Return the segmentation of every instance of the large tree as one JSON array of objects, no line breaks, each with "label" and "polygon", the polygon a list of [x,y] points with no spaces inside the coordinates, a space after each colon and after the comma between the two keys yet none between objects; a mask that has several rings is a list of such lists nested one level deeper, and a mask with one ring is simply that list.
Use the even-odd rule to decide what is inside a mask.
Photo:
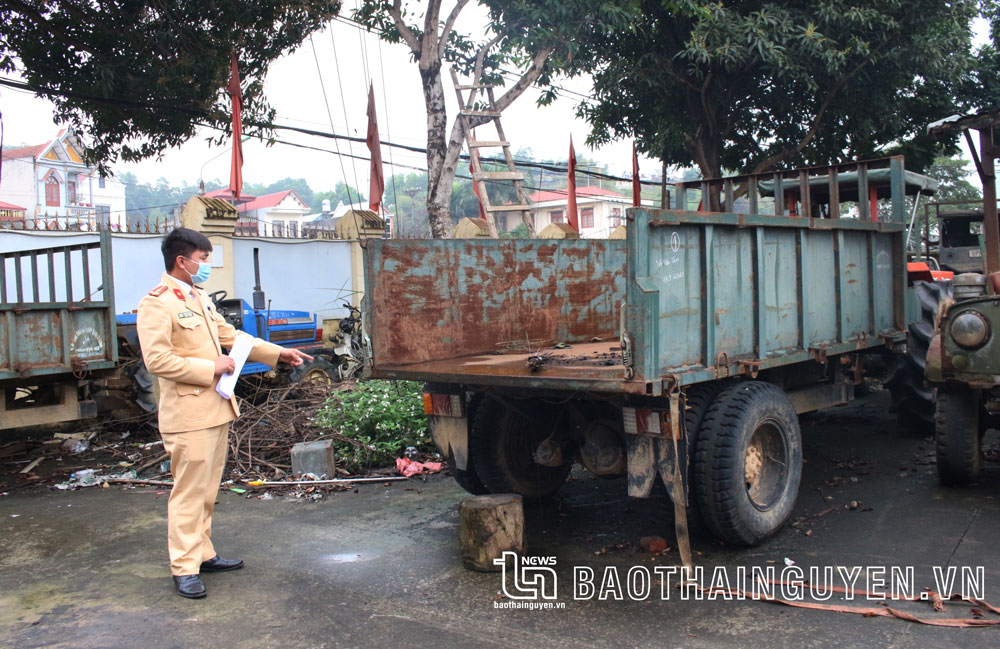
[{"label": "large tree", "polygon": [[338,13],[339,1],[317,0],[221,0],[209,3],[198,0],[110,0],[92,3],[81,0],[0,0],[0,72],[18,71],[25,81],[39,89],[56,105],[56,119],[71,124],[87,137],[89,159],[106,167],[117,159],[136,160],[159,154],[191,137],[199,123],[229,130],[229,97],[223,90],[229,78],[231,54],[236,51],[243,80],[244,120],[249,124],[270,122],[274,115],[263,95],[263,80],[272,61],[293,48]]},{"label": "large tree", "polygon": [[[445,102],[444,68],[448,64],[454,65],[470,85],[503,83],[501,71],[506,65],[519,70],[516,80],[496,97],[495,109],[502,112],[536,82],[545,84],[554,70],[568,65],[576,54],[587,33],[623,27],[628,16],[623,8],[631,0],[482,0],[489,9],[489,22],[480,38],[460,33],[455,26],[470,0],[455,0],[445,9],[443,0],[421,0],[414,2],[399,0],[364,0],[355,15],[357,20],[375,30],[387,41],[403,43],[409,48],[420,74],[427,117],[427,210],[433,237],[450,237],[450,209],[454,178],[465,137],[464,122],[455,119],[450,125]],[[469,117],[469,125],[474,128],[490,121],[489,117]]]},{"label": "large tree", "polygon": [[971,71],[970,22],[979,12],[975,0],[908,0],[800,0],[762,2],[758,0],[637,0],[630,30],[595,32],[571,71],[593,73],[596,99],[580,108],[592,125],[592,145],[623,137],[637,138],[640,149],[671,164],[695,164],[705,177],[718,177],[724,169],[757,172],[799,164],[820,164],[902,150],[919,166],[932,162],[936,148],[922,135],[925,124],[956,111],[956,89]]}]

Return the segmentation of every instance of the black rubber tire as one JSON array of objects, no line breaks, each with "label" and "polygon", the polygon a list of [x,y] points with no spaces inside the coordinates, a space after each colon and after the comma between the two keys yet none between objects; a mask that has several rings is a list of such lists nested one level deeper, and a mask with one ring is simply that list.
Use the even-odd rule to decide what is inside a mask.
[{"label": "black rubber tire", "polygon": [[926,359],[939,307],[942,301],[953,297],[952,281],[930,282],[918,281],[913,284],[914,294],[920,305],[921,319],[908,324],[906,353],[897,356],[893,373],[885,385],[889,389],[892,400],[892,411],[896,413],[901,426],[921,432],[930,432],[934,426],[935,390],[925,379]]},{"label": "black rubber tire", "polygon": [[694,475],[698,445],[701,438],[701,429],[705,416],[712,404],[728,384],[721,381],[714,381],[695,386],[687,391],[685,397],[685,410],[684,414],[685,432],[688,448],[688,469],[686,474],[688,531],[691,535],[697,537],[709,536],[711,532],[703,518]]},{"label": "black rubber tire", "polygon": [[[787,395],[778,386],[758,381],[745,381],[727,388],[712,403],[702,423],[695,459],[695,475],[696,493],[705,523],[717,538],[738,545],[751,546],[776,533],[790,517],[794,507],[802,474],[802,454],[801,435],[796,411]],[[764,462],[757,481],[752,486],[747,483],[747,458],[752,444],[754,453],[772,461]],[[765,444],[771,448],[760,449]]]},{"label": "black rubber tire", "polygon": [[456,468],[453,458],[448,459],[449,470],[456,483],[467,492],[474,495],[483,495],[490,493],[479,477],[476,471],[473,459],[470,456],[467,460],[467,468],[463,470]]},{"label": "black rubber tire", "polygon": [[938,390],[935,414],[935,444],[938,476],[942,485],[966,485],[978,479],[982,463],[979,396],[977,392],[966,387],[948,386]]},{"label": "black rubber tire", "polygon": [[490,493],[514,493],[533,499],[546,497],[555,493],[566,480],[572,467],[570,462],[557,467],[542,466],[534,462],[532,452],[548,435],[544,425],[535,420],[530,420],[510,410],[498,402],[487,397],[479,404],[474,417],[469,440],[471,460],[482,483]]},{"label": "black rubber tire", "polygon": [[317,355],[312,361],[305,362],[301,365],[292,368],[287,377],[291,383],[297,383],[315,373],[321,372],[325,374],[331,385],[338,381],[335,368],[331,362],[326,358]]},{"label": "black rubber tire", "polygon": [[[450,473],[458,485],[467,492],[474,495],[485,495],[489,492],[477,473],[471,453],[467,453],[466,469],[458,469],[455,465],[454,458],[450,453],[447,459]],[[467,406],[467,415],[470,429],[482,398],[476,393],[469,399]],[[423,391],[433,391],[426,383]]]}]

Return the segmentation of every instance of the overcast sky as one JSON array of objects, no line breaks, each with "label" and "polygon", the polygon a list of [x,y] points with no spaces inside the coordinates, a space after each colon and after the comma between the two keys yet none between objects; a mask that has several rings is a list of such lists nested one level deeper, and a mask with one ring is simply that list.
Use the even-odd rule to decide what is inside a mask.
[{"label": "overcast sky", "polygon": [[[379,42],[377,37],[351,25],[337,21],[273,64],[265,85],[267,97],[278,112],[275,122],[330,132],[331,119],[327,111],[328,102],[335,133],[366,137],[366,99],[369,79],[374,83],[381,139],[421,147],[426,146],[426,116],[418,71],[405,46]],[[574,115],[581,95],[591,91],[588,78],[561,82],[568,90],[551,106],[537,107],[538,90],[530,89],[503,114],[503,125],[513,149],[530,148],[536,157],[566,160],[571,133],[578,156],[586,156],[607,164],[614,175],[630,172],[631,141],[621,141],[594,151],[584,145],[590,127]],[[287,177],[304,177],[314,190],[329,190],[342,180],[366,190],[368,185],[368,162],[279,144],[268,147],[256,140],[244,142],[244,182],[268,183]],[[114,165],[115,172],[132,172],[142,181],[153,182],[162,177],[175,184],[198,182],[200,178],[228,182],[230,160],[227,147],[208,147],[207,132],[200,132],[185,144],[166,152],[162,158]],[[3,115],[5,145],[34,144],[53,138],[58,127],[53,124],[51,102],[28,93],[0,87],[0,109]],[[425,168],[424,154],[383,148],[383,158],[387,173],[409,173],[402,165]],[[276,138],[331,150],[336,148],[335,140],[277,131]],[[486,21],[476,4],[466,7],[465,30],[469,31]],[[339,141],[340,153],[367,156],[365,144]],[[449,115],[453,120],[457,104],[447,72],[445,86]],[[641,173],[653,172],[660,164],[640,157]],[[477,129],[479,139],[493,139],[492,126]],[[985,42],[985,24],[979,24],[976,41]]]},{"label": "overcast sky", "polygon": [[[368,72],[375,91],[381,139],[419,147],[426,147],[426,116],[418,71],[405,46],[379,42],[377,36],[335,20],[325,31],[316,33],[296,51],[279,59],[271,67],[265,86],[267,97],[278,113],[274,122],[329,132],[331,122],[323,92],[324,84],[335,133],[366,137]],[[619,142],[594,152],[583,144],[590,130],[585,121],[576,119],[574,110],[582,97],[567,92],[549,107],[537,107],[538,90],[530,89],[502,115],[504,129],[514,151],[529,146],[536,157],[566,160],[571,133],[578,156],[593,157],[609,164],[613,174],[630,170],[631,142]],[[343,157],[343,171],[337,155],[277,144],[269,147],[256,140],[244,142],[244,182],[268,183],[286,177],[304,177],[314,190],[332,189],[341,180],[368,189],[368,162]],[[132,172],[142,181],[154,182],[162,176],[172,183],[197,183],[201,175],[228,183],[230,161],[227,147],[210,147],[205,143],[210,131],[202,131],[182,146],[167,151],[161,159],[112,165],[116,172]],[[0,87],[0,110],[3,114],[6,146],[40,143],[53,137],[57,129],[53,124],[51,102],[28,93]],[[331,150],[367,157],[368,151],[363,143],[350,143],[278,130],[276,138]],[[383,148],[387,176],[394,164],[396,173],[412,172],[402,166],[426,168],[424,154]],[[447,72],[445,86],[449,117],[453,120],[457,102]],[[565,83],[568,89],[584,93],[590,90],[589,79]],[[477,129],[479,139],[496,139],[491,125]],[[641,160],[643,174],[659,166],[655,162]]]}]

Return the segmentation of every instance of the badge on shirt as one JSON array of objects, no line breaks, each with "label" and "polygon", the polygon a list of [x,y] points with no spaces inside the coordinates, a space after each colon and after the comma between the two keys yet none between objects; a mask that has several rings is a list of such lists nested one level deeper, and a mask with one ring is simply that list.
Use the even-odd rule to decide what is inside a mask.
[{"label": "badge on shirt", "polygon": [[182,319],[192,317],[196,315],[193,311],[188,310],[183,312],[178,313],[178,318]]},{"label": "badge on shirt", "polygon": [[181,300],[185,300],[185,296],[183,292],[179,289],[174,289],[173,291],[176,297]]}]

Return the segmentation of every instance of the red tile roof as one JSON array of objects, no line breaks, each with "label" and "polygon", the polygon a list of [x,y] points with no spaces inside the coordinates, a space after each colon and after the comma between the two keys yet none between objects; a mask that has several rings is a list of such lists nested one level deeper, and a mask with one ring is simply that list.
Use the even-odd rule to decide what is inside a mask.
[{"label": "red tile roof", "polygon": [[26,208],[15,205],[1,201],[0,202],[0,209],[7,210],[13,210],[26,211]]},{"label": "red tile roof", "polygon": [[289,189],[255,198],[251,201],[239,206],[239,212],[248,212],[260,209],[274,207],[283,201],[289,194],[294,195],[297,200],[307,207],[305,203],[294,190]]},{"label": "red tile roof", "polygon": [[2,154],[2,157],[6,159],[11,159],[26,158],[30,157],[34,158],[44,151],[51,143],[51,141],[42,144],[26,146],[10,149],[5,149]]},{"label": "red tile roof", "polygon": [[[211,191],[204,194],[204,196],[211,198],[218,198],[226,200],[233,201],[233,194],[228,187]],[[255,200],[257,197],[244,193],[240,194],[239,202],[243,203]]]},{"label": "red tile roof", "polygon": [[[559,190],[549,190],[536,192],[528,196],[529,203],[537,203],[549,201],[566,200],[568,196],[568,189],[561,189]],[[604,196],[623,197],[622,194],[596,186],[578,186],[576,190],[577,197],[587,197]]]}]

